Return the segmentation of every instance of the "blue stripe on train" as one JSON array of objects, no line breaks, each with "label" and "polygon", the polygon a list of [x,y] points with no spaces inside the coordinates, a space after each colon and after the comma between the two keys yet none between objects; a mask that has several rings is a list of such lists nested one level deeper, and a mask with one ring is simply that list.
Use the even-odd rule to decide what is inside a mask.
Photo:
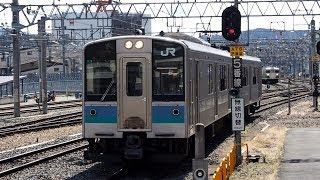
[{"label": "blue stripe on train", "polygon": [[[117,106],[85,106],[84,109],[84,113],[85,123],[117,123]],[[90,111],[93,109],[97,110],[96,111],[96,115],[94,116],[90,115]]]},{"label": "blue stripe on train", "polygon": [[[152,109],[152,122],[155,123],[184,123],[184,106],[153,106]],[[179,114],[174,116],[173,111],[175,109],[179,110]]]},{"label": "blue stripe on train", "polygon": [[[84,109],[84,115],[85,123],[117,123],[117,106],[85,106]],[[184,123],[184,106],[153,106],[152,109],[152,123]],[[96,111],[96,115],[94,116],[90,115],[90,111],[93,109],[97,110]],[[173,115],[173,110],[175,109],[179,110],[179,114],[177,115]]]}]

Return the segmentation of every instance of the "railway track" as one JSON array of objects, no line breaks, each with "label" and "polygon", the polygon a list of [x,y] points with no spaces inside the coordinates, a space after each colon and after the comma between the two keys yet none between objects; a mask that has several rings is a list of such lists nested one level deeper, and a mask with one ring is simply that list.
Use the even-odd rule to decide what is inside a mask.
[{"label": "railway track", "polygon": [[32,131],[36,131],[45,129],[58,127],[80,123],[82,122],[82,112],[75,112],[73,113],[65,114],[58,116],[40,119],[40,120],[33,121],[22,123],[17,124],[9,126],[0,127],[0,137],[8,136],[9,135],[19,133],[23,133]]},{"label": "railway track", "polygon": [[0,170],[1,168],[0,177],[1,177],[20,171],[26,168],[28,168],[37,164],[42,163],[47,161],[64,155],[70,153],[80,150],[81,150],[88,147],[89,146],[85,143],[83,138],[80,138],[76,139],[57,144],[49,146],[35,150],[20,154],[3,159],[0,160]]},{"label": "railway track", "polygon": [[[48,110],[53,110],[60,109],[77,107],[81,107],[82,105],[82,104],[81,100],[71,100],[69,101],[51,102],[48,103]],[[41,111],[41,103],[40,106],[37,104],[29,104],[31,105],[26,105],[19,107],[21,108],[20,112],[22,113],[26,113],[37,112]],[[9,107],[4,107],[0,108],[0,116],[9,116],[15,114],[13,113],[14,107],[12,106],[7,106]]]},{"label": "railway track", "polygon": [[[288,98],[285,98],[271,102],[263,104],[262,103],[260,109],[255,112],[258,113],[259,113],[270,109],[284,104],[288,103]],[[310,96],[310,95],[309,91],[308,93],[302,93],[291,97],[291,102],[292,102],[302,99],[302,98]]]},{"label": "railway track", "polygon": [[[283,90],[279,91],[271,93],[267,93],[263,94],[261,100],[265,100],[271,98],[282,96],[287,96],[288,92],[288,90]],[[304,92],[309,92],[309,89],[307,89],[304,87],[298,87],[293,89],[292,89],[289,91],[293,94]]]}]

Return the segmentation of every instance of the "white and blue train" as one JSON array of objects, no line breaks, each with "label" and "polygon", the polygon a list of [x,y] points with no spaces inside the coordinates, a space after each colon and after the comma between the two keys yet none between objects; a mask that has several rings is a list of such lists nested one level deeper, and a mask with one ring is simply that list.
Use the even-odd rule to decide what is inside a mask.
[{"label": "white and blue train", "polygon": [[[207,131],[213,135],[216,124],[220,121],[226,121],[225,117],[230,113],[230,98],[229,91],[232,85],[231,60],[229,52],[211,47],[204,43],[194,42],[189,36],[179,35],[174,38],[157,36],[138,36],[125,36],[108,38],[90,42],[84,47],[83,76],[84,87],[83,92],[83,136],[89,141],[89,147],[85,152],[85,158],[99,160],[107,159],[109,161],[116,159],[140,159],[164,155],[184,156],[188,155],[193,147],[193,136],[195,132],[195,123],[204,123]],[[239,95],[244,98],[247,112],[253,112],[258,106],[261,93],[261,60],[255,57],[243,56],[243,62],[242,89]]]}]

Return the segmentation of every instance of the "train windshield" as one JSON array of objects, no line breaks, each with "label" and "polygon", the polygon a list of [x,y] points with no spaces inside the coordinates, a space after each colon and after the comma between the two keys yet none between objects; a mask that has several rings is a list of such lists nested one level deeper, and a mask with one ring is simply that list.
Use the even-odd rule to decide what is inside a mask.
[{"label": "train windshield", "polygon": [[116,81],[116,48],[115,41],[109,41],[107,42],[101,42],[90,45],[86,47],[85,52],[85,62],[84,60],[85,68],[85,85],[86,83],[85,90],[85,101],[116,101],[117,93],[116,86],[117,88]]},{"label": "train windshield", "polygon": [[153,83],[152,87],[153,93],[152,93],[154,101],[184,101],[184,50],[183,46],[175,43],[157,40],[153,40],[153,51],[152,58],[153,74],[152,72],[153,79]]}]

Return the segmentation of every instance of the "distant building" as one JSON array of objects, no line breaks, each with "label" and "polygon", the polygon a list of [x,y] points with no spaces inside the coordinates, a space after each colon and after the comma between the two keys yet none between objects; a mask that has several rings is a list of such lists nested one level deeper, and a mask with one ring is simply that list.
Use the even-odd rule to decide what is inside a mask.
[{"label": "distant building", "polygon": [[[55,37],[59,38],[63,38],[62,25],[63,23],[65,28],[64,33],[64,37],[67,42],[71,42],[74,40],[81,41],[81,40],[85,41],[104,38],[105,37],[134,34],[134,30],[143,27],[147,35],[151,35],[151,21],[146,18],[149,15],[142,17],[138,14],[129,14],[125,16],[120,14],[116,11],[107,11],[105,12],[91,13],[86,15],[82,14],[83,15],[71,13],[67,14],[63,22],[60,20],[52,20],[52,32]],[[86,19],[85,16],[90,17],[94,17],[96,18]],[[81,15],[81,19],[75,17],[80,17]]]},{"label": "distant building", "polygon": [[[47,52],[47,73],[59,73],[63,72],[62,55],[62,45],[64,42],[66,48],[65,55],[66,65],[65,63],[66,73],[77,72],[81,71],[82,45],[91,40],[100,39],[106,37],[135,34],[135,29],[145,28],[145,35],[151,35],[151,21],[146,18],[148,15],[142,17],[138,14],[129,14],[125,16],[121,15],[116,11],[110,11],[100,8],[99,11],[88,14],[77,14],[69,13],[63,21],[64,25],[64,38],[62,31],[62,20],[53,20],[51,27],[53,37],[49,38]],[[35,43],[35,41],[30,39],[37,39],[38,36],[22,35],[20,57],[21,67],[20,65],[21,74],[38,73],[39,69],[38,64],[39,54],[38,49],[36,44],[30,44],[31,42]],[[0,76],[7,75],[11,75],[13,71],[12,43],[11,38],[8,34],[8,30],[1,26],[0,27]],[[86,19],[85,16],[92,17],[96,18]]]}]

